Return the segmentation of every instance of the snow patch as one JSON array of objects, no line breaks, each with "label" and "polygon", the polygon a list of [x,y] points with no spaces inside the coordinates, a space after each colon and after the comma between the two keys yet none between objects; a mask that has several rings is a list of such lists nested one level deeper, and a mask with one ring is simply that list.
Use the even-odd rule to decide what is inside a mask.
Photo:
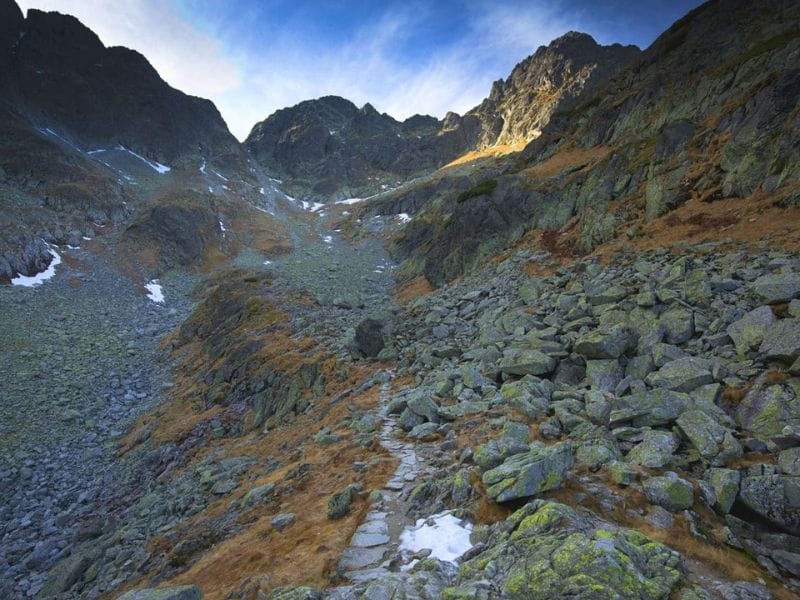
[{"label": "snow patch", "polygon": [[207,163],[205,159],[204,159],[199,169],[200,172],[205,175],[206,173],[206,169]]},{"label": "snow patch", "polygon": [[262,186],[259,190],[260,194],[262,195],[266,195],[265,188],[263,187]]},{"label": "snow patch", "polygon": [[400,221],[402,223],[408,223],[412,218],[409,214],[405,213],[401,213],[396,215],[396,216]]},{"label": "snow patch", "polygon": [[427,519],[419,519],[413,527],[408,527],[401,533],[399,550],[405,550],[413,553],[425,549],[431,549],[431,557],[444,561],[453,562],[471,548],[470,535],[472,528],[472,524],[460,520],[447,511],[432,516]]},{"label": "snow patch", "polygon": [[267,266],[268,266],[273,264],[273,262],[269,260],[267,260],[262,263]]},{"label": "snow patch", "polygon": [[108,150],[104,149],[97,149],[93,150],[87,151],[87,155],[93,155],[106,152]]},{"label": "snow patch", "polygon": [[212,173],[213,173],[218,177],[227,182],[230,180],[215,170],[212,169]]},{"label": "snow patch", "polygon": [[328,235],[323,235],[325,236],[321,236],[324,243],[328,244],[332,244],[333,243],[333,239],[332,236]]},{"label": "snow patch", "polygon": [[213,194],[214,192],[213,188],[210,186],[208,186],[208,191]]},{"label": "snow patch", "polygon": [[154,279],[149,282],[144,286],[148,291],[147,297],[153,302],[159,304],[164,304],[164,296],[162,286],[158,283],[158,279]]},{"label": "snow patch", "polygon": [[220,231],[224,237],[227,230],[224,225],[222,220],[220,219],[218,219],[218,220]]},{"label": "snow patch", "polygon": [[151,161],[129,149],[121,145],[116,149],[128,152],[128,153],[144,162],[154,170],[161,174],[165,174],[171,171],[171,168],[156,161]]},{"label": "snow patch", "polygon": [[19,275],[11,280],[11,285],[27,287],[35,287],[45,283],[43,282],[50,279],[55,275],[56,267],[62,262],[59,254],[50,246],[48,251],[52,259],[47,269],[32,276]]},{"label": "snow patch", "polygon": [[352,205],[363,202],[367,199],[365,198],[351,198],[347,199],[341,200],[335,202],[335,204],[340,205]]},{"label": "snow patch", "polygon": [[319,203],[315,203],[317,202],[312,203],[302,200],[301,199],[300,203],[303,209],[311,212],[315,212],[325,207],[325,204]]}]

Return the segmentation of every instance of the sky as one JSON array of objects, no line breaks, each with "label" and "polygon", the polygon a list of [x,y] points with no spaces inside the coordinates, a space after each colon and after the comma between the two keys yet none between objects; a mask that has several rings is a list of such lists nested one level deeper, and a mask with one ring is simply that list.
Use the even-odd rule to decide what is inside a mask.
[{"label": "sky", "polygon": [[367,102],[400,120],[417,113],[442,117],[449,111],[464,113],[486,97],[494,80],[507,78],[516,63],[569,30],[588,32],[602,44],[623,43],[646,48],[661,32],[701,1],[697,0],[430,0],[89,0],[17,0],[23,11],[34,8],[72,14],[97,33],[106,46],[127,46],[144,54],[166,82],[184,92],[213,100],[235,137],[243,140],[255,124],[281,108],[329,94],[344,96],[360,106]]}]

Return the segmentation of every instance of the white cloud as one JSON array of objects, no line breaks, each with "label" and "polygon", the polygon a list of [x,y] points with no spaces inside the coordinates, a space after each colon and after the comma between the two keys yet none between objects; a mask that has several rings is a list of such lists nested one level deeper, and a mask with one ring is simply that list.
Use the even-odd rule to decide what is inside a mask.
[{"label": "white cloud", "polygon": [[429,56],[409,65],[397,49],[431,13],[420,6],[385,11],[379,21],[365,24],[349,41],[331,46],[329,41],[310,38],[293,25],[270,23],[269,42],[256,55],[226,34],[219,36],[201,32],[177,14],[166,0],[21,0],[22,9],[33,7],[73,14],[96,32],[107,45],[126,45],[143,53],[169,84],[188,93],[213,99],[235,136],[244,139],[254,124],[278,109],[311,98],[332,94],[343,96],[360,105],[367,102],[399,119],[419,113],[442,117],[449,109],[462,113],[480,102],[488,93],[493,80],[506,77],[514,65],[538,47],[579,24],[565,19],[542,1],[504,4],[483,0],[467,3],[469,29],[455,41],[432,48]]},{"label": "white cloud", "polygon": [[74,15],[97,34],[106,46],[124,46],[135,49],[145,55],[164,80],[174,87],[190,94],[208,98],[212,98],[241,83],[238,69],[223,53],[223,48],[219,42],[195,29],[172,10],[168,2],[157,0],[19,0],[18,3],[24,12],[31,8]]}]

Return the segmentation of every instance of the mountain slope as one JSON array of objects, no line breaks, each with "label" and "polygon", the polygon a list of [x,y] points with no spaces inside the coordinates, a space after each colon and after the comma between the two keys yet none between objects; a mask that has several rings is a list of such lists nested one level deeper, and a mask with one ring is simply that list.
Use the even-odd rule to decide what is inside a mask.
[{"label": "mountain slope", "polygon": [[[775,206],[797,205],[800,181],[797,56],[800,51],[800,7],[794,2],[753,3],[712,1],[693,11],[660,36],[634,64],[582,101],[556,112],[539,137],[517,156],[479,165],[471,171],[455,169],[439,174],[434,183],[386,198],[377,210],[390,214],[406,204],[408,196],[426,199],[427,207],[392,244],[397,257],[408,259],[407,276],[423,274],[436,283],[451,279],[510,245],[532,229],[562,230],[567,252],[586,252],[624,233],[635,240],[642,226],[688,202],[706,203],[725,198],[751,199],[759,194],[769,196]],[[481,193],[480,182],[494,181],[490,193]],[[472,189],[474,193],[458,202],[460,191]]]},{"label": "mountain slope", "polygon": [[280,110],[255,126],[245,143],[265,169],[282,180],[289,191],[318,201],[375,194],[412,177],[429,173],[470,151],[498,144],[515,144],[535,138],[555,110],[593,90],[640,53],[634,46],[600,46],[590,36],[573,32],[561,37],[518,64],[507,80],[495,82],[489,97],[462,117],[450,112],[443,120],[417,115],[401,123],[386,114],[379,114],[369,103],[360,109],[347,100],[333,96],[303,102],[293,107]]}]

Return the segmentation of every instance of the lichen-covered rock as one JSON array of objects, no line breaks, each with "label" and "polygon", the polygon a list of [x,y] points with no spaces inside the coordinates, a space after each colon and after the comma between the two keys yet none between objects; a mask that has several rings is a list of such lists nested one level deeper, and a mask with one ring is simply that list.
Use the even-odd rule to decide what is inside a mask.
[{"label": "lichen-covered rock", "polygon": [[[553,600],[566,597],[584,600],[619,600],[623,598],[652,599],[666,598],[681,579],[682,563],[680,556],[665,546],[633,530],[604,529],[601,523],[593,523],[570,507],[555,502],[533,501],[514,513],[503,525],[506,530],[511,526],[509,534],[498,533],[490,539],[486,550],[463,564],[459,571],[457,583],[462,585],[488,576],[501,584],[500,597],[516,600]],[[460,597],[447,595],[450,588],[444,590],[443,597]]]},{"label": "lichen-covered rock", "polygon": [[694,324],[694,315],[692,311],[684,308],[671,308],[663,313],[659,319],[659,323],[664,329],[665,340],[671,344],[682,344],[690,340],[693,336],[695,331]]},{"label": "lichen-covered rock", "polygon": [[483,480],[487,487],[487,493],[494,501],[503,502],[514,499],[529,497],[561,486],[564,477],[573,464],[573,445],[569,442],[562,442],[551,447],[537,446],[525,453],[514,455],[508,458],[500,465],[484,473]]},{"label": "lichen-covered rock", "polygon": [[784,384],[766,385],[756,385],[748,392],[737,409],[736,420],[742,429],[749,431],[759,440],[766,442],[773,436],[781,434],[785,426],[800,426],[800,379],[789,379]]},{"label": "lichen-covered rock", "polygon": [[636,427],[652,427],[668,425],[674,422],[691,404],[691,399],[688,394],[669,390],[662,388],[656,388],[652,390],[637,392],[628,396],[616,399],[609,421],[612,425],[630,422]]},{"label": "lichen-covered rock", "polygon": [[321,600],[323,596],[319,591],[306,587],[284,587],[273,590],[267,597],[266,595],[267,600]]},{"label": "lichen-covered rock", "polygon": [[505,422],[500,438],[488,442],[478,447],[474,454],[474,461],[485,471],[500,465],[508,456],[525,452],[529,449],[529,431],[526,425],[515,422]]},{"label": "lichen-covered rock", "polygon": [[646,382],[653,387],[660,387],[677,391],[689,392],[698,387],[712,382],[713,378],[707,361],[696,357],[684,357],[667,363],[657,371],[647,376]]},{"label": "lichen-covered rock", "polygon": [[644,481],[643,486],[645,494],[650,502],[668,510],[674,512],[691,508],[694,499],[693,494],[693,488],[691,483],[679,477],[674,473],[669,472],[665,475],[660,477],[653,477]]},{"label": "lichen-covered rock", "polygon": [[764,302],[768,304],[787,302],[800,295],[800,274],[796,273],[786,273],[788,274],[765,275],[758,278],[750,285],[750,290]]},{"label": "lichen-covered rock", "polygon": [[598,360],[589,360],[586,364],[586,378],[592,390],[602,391],[614,391],[617,386],[624,376],[624,372],[618,360],[614,359],[602,359]]},{"label": "lichen-covered rock", "polygon": [[119,600],[202,600],[202,594],[199,588],[193,585],[185,586],[132,590],[119,597]]},{"label": "lichen-covered rock", "polygon": [[642,441],[631,449],[626,457],[626,461],[630,463],[652,468],[663,468],[669,466],[674,460],[674,453],[678,447],[678,441],[671,432],[655,430],[649,430],[644,432]]},{"label": "lichen-covered rock", "polygon": [[743,453],[743,449],[732,431],[720,424],[718,419],[701,410],[688,410],[679,416],[676,422],[680,430],[697,450],[702,458],[714,465],[720,465],[729,459],[741,457]]},{"label": "lichen-covered rock", "polygon": [[329,499],[327,507],[327,517],[332,520],[339,519],[345,516],[349,512],[350,507],[358,492],[358,486],[354,484],[350,484],[340,491],[336,493]]},{"label": "lichen-covered rock", "polygon": [[711,468],[706,473],[706,479],[710,485],[714,493],[715,499],[714,508],[722,514],[727,514],[733,505],[739,492],[739,488],[741,477],[740,472],[734,469],[716,468]]},{"label": "lichen-covered rock", "polygon": [[575,343],[574,351],[589,359],[616,359],[636,347],[637,339],[633,331],[624,325],[619,325],[606,329],[598,329],[587,333],[578,338]]},{"label": "lichen-covered rock", "polygon": [[775,360],[790,364],[800,356],[800,320],[794,319],[784,319],[774,323],[768,327],[764,333],[759,352],[763,353],[768,360]]},{"label": "lichen-covered rock", "polygon": [[738,352],[741,354],[762,343],[765,334],[770,325],[775,321],[775,317],[770,307],[766,306],[762,306],[753,310],[746,314],[740,319],[729,325],[726,331],[733,342]]},{"label": "lichen-covered rock", "polygon": [[550,373],[555,369],[556,365],[555,359],[537,350],[511,349],[506,351],[499,365],[501,372],[512,375],[542,375]]},{"label": "lichen-covered rock", "polygon": [[782,473],[789,475],[793,475],[800,476],[800,447],[794,447],[781,451],[778,457],[778,464]]},{"label": "lichen-covered rock", "polygon": [[766,519],[774,523],[796,535],[800,535],[800,477],[780,474],[774,465],[755,465],[750,467],[741,481],[739,499],[749,508]]}]

